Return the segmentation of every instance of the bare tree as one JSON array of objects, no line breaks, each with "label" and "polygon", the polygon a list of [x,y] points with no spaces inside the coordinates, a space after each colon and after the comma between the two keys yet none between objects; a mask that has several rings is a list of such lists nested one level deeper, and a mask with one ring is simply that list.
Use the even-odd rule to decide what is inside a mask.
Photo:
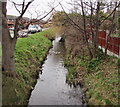
[{"label": "bare tree", "polygon": [[[19,4],[13,1],[9,0],[11,2],[12,2],[15,8],[18,12],[20,14],[16,19],[14,29],[14,35],[13,39],[10,35],[10,33],[7,25],[6,10],[7,12],[6,6],[7,2],[3,2],[2,5],[2,23],[3,21],[2,26],[3,29],[2,34],[2,71],[8,72],[8,74],[10,74],[12,76],[16,75],[15,68],[14,56],[14,52],[17,40],[18,31],[20,30],[20,21],[30,5],[35,0],[29,0],[31,1],[27,2],[24,0],[21,2],[23,3],[19,3]],[[35,22],[41,21],[43,19],[49,15],[54,9],[53,7],[51,10],[42,17],[37,20],[34,21]],[[37,11],[36,13],[38,17],[37,18],[39,17],[39,13]],[[30,25],[28,24],[33,23],[33,21],[32,21],[31,21],[27,24]]]},{"label": "bare tree", "polygon": [[[78,14],[80,15],[79,21],[80,19],[81,21],[81,23],[77,23],[70,17],[69,17],[68,13],[66,13],[64,8],[63,7],[61,3],[59,3],[61,6],[66,15],[71,22],[70,22],[72,26],[73,26],[78,29],[80,29],[78,30],[84,34],[85,41],[88,49],[88,50],[91,60],[92,58],[97,56],[98,54],[98,35],[100,28],[100,27],[103,23],[103,22],[107,20],[112,16],[114,16],[115,11],[116,13],[116,7],[117,9],[120,5],[120,2],[116,2],[116,5],[113,5],[108,3],[98,2],[94,2],[90,0],[90,2],[86,2],[85,0],[79,0],[77,1],[73,2],[75,3],[69,3],[74,6],[75,5],[77,5],[77,7],[79,10]],[[107,13],[107,16],[102,16],[104,15],[100,13],[104,13],[104,9],[109,8],[107,7],[111,7],[112,5],[112,11],[109,13]],[[93,39],[92,40],[92,45],[89,41],[89,38]],[[113,29],[110,29],[110,31],[109,36],[111,33],[111,32]],[[112,19],[113,21],[115,17],[112,17]],[[112,28],[113,28],[113,23],[111,27]],[[91,48],[92,46],[93,48],[93,49]]]},{"label": "bare tree", "polygon": [[[7,24],[6,12],[7,12],[6,6],[7,2],[2,2],[2,71],[8,72],[9,74],[13,76],[16,75],[15,69],[14,54],[14,50],[16,45],[17,39],[17,34],[19,30],[19,22],[21,18],[22,18],[29,6],[34,0],[31,0],[25,4],[25,0],[23,0],[22,4],[17,4],[14,2],[13,2],[15,6],[16,9],[20,14],[17,18],[15,22],[14,38],[11,38],[9,30]],[[16,5],[20,5],[22,7],[21,11],[19,11]]]}]

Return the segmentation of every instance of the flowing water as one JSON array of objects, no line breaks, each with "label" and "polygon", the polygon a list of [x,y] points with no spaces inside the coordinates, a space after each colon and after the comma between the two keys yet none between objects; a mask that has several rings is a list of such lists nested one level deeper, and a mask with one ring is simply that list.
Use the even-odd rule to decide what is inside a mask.
[{"label": "flowing water", "polygon": [[28,105],[83,105],[84,107],[83,100],[83,94],[81,88],[79,87],[73,88],[75,87],[70,87],[66,82],[66,73],[68,72],[66,68],[64,66],[64,56],[65,52],[64,45],[60,42],[58,41],[62,38],[60,37],[56,37],[56,38],[53,42],[53,48],[51,48],[48,55],[47,54],[47,58],[42,67],[42,71],[39,75],[39,80],[38,78],[37,83],[34,89],[31,94]]}]

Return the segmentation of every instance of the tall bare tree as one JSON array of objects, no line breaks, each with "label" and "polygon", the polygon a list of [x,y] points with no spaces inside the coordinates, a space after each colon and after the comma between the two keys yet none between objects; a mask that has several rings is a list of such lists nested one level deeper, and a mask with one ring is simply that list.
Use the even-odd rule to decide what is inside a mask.
[{"label": "tall bare tree", "polygon": [[[116,11],[116,9],[120,6],[120,2],[116,2],[116,5],[109,4],[109,3],[93,1],[90,0],[89,2],[85,0],[77,0],[79,1],[74,1],[74,3],[68,3],[72,5],[72,6],[77,5],[78,13],[79,15],[80,13],[80,17],[79,20],[81,20],[81,23],[77,23],[70,17],[69,17],[68,13],[66,13],[64,8],[63,7],[61,3],[59,3],[61,6],[66,15],[71,22],[70,22],[72,26],[73,26],[79,30],[79,31],[83,33],[85,40],[89,53],[91,60],[94,56],[95,58],[98,54],[98,35],[100,28],[101,25],[107,20],[108,20],[111,16],[113,21],[115,17],[112,17]],[[100,14],[105,12],[103,11],[107,8],[111,7],[112,5],[112,9],[110,13],[106,13],[108,14],[105,16],[102,14]],[[88,41],[90,37],[92,39],[92,43]],[[110,31],[109,35],[112,33],[110,32],[114,29],[109,29]],[[113,23],[111,27],[111,28],[113,27]],[[92,45],[92,49],[91,47]]]},{"label": "tall bare tree", "polygon": [[22,18],[29,6],[34,0],[30,0],[29,3],[28,1],[26,5],[25,0],[23,0],[22,4],[20,4],[22,8],[21,11],[19,11],[15,3],[16,2],[13,2],[16,8],[19,12],[21,14],[16,18],[15,25],[14,36],[15,37],[11,38],[9,30],[7,24],[6,12],[7,12],[6,6],[7,2],[2,2],[2,71],[8,72],[9,74],[13,76],[16,75],[15,68],[14,56],[14,52],[17,40],[17,34],[19,30],[19,22],[21,18]]},{"label": "tall bare tree", "polygon": [[[2,31],[2,71],[4,71],[11,75],[12,76],[16,75],[15,68],[14,56],[14,52],[17,40],[18,31],[20,30],[20,21],[30,5],[34,0],[29,0],[29,2],[26,2],[26,0],[24,0],[20,3],[19,4],[13,1],[14,0],[10,0],[8,1],[12,2],[15,8],[18,12],[20,14],[16,19],[14,29],[14,35],[13,39],[10,35],[10,34],[7,24],[6,12],[7,12],[6,6],[7,2],[2,2],[2,28],[3,28]],[[35,22],[40,21],[49,15],[54,9],[53,7],[50,11],[43,16],[37,20],[34,21]],[[33,21],[30,21],[28,24],[33,23]],[[38,17],[39,15],[39,13],[35,13],[37,14]]]}]

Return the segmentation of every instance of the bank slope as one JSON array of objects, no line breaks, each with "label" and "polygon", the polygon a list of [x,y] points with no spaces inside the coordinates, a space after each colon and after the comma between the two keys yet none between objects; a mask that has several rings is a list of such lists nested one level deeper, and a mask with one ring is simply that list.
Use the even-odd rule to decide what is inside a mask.
[{"label": "bank slope", "polygon": [[73,59],[69,56],[71,55],[67,55],[66,57],[65,64],[67,67],[69,72],[68,72],[67,76],[67,80],[69,84],[78,85],[80,84],[84,91],[86,95],[86,100],[88,105],[91,106],[95,105],[99,105],[103,106],[104,105],[111,106],[115,106],[119,105],[119,84],[120,86],[119,81],[118,62],[118,58],[110,56],[103,57],[102,59],[97,59],[95,58],[91,60],[88,60],[88,57],[84,57],[78,56],[80,57],[76,57]]},{"label": "bank slope", "polygon": [[45,31],[31,35],[27,38],[19,38],[16,45],[15,54],[15,61],[16,67],[17,77],[10,77],[6,74],[8,73],[3,73],[3,93],[2,99],[3,105],[26,105],[31,91],[33,88],[36,82],[39,70],[40,70],[39,68],[47,53],[49,49],[52,45],[51,41],[43,35],[47,34],[49,35],[51,30],[50,29]]}]

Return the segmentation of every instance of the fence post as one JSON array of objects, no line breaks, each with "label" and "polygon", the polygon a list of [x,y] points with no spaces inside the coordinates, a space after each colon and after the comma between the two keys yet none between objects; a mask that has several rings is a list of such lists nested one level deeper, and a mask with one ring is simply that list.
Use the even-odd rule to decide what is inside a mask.
[{"label": "fence post", "polygon": [[[106,34],[105,32],[106,36],[105,41],[106,39],[105,47],[105,49],[108,41],[109,43],[108,39],[108,35],[110,31],[108,30],[106,30]],[[108,48],[107,50],[107,55],[108,53]]]}]

